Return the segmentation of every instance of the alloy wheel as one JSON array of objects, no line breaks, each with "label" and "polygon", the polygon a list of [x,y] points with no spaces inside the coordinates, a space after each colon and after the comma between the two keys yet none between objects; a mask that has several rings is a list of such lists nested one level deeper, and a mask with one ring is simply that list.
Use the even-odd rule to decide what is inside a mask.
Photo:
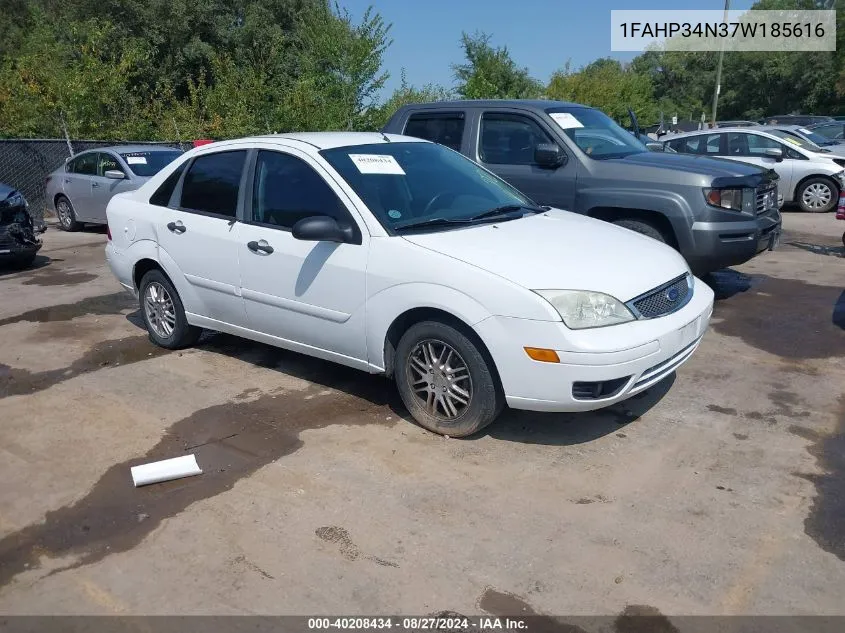
[{"label": "alloy wheel", "polygon": [[467,364],[454,348],[440,340],[427,339],[419,342],[413,349],[406,362],[406,375],[412,391],[428,414],[444,420],[453,420],[461,415],[470,404],[473,394],[472,380]]},{"label": "alloy wheel", "polygon": [[176,315],[173,300],[163,285],[157,282],[152,282],[147,285],[144,295],[144,306],[148,324],[158,336],[165,339],[170,337],[176,326]]}]

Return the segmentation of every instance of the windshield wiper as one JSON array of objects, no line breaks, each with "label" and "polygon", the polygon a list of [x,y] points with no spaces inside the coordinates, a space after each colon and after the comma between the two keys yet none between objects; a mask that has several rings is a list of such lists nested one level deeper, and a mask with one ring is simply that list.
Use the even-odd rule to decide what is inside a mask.
[{"label": "windshield wiper", "polygon": [[470,217],[467,221],[475,221],[524,210],[535,213],[541,213],[547,210],[542,208],[529,205],[524,205],[512,204],[510,205],[505,205],[493,208]]},{"label": "windshield wiper", "polygon": [[429,218],[429,219],[402,224],[393,227],[394,230],[399,231],[406,229],[410,229],[433,226],[442,226],[460,224],[467,224],[472,221],[469,219],[460,219],[438,218]]}]

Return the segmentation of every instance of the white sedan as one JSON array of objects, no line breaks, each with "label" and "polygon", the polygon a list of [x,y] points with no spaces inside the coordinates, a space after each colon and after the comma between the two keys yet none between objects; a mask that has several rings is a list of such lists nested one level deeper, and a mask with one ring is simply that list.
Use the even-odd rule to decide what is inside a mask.
[{"label": "white sedan", "polygon": [[304,133],[241,139],[202,146],[183,155],[138,190],[116,196],[108,206],[108,263],[123,287],[137,295],[151,341],[169,349],[196,343],[202,328],[221,331],[392,377],[412,417],[428,430],[455,436],[469,435],[493,421],[504,406],[541,411],[583,411],[604,407],[641,392],[673,372],[694,353],[710,321],[714,293],[691,274],[683,258],[669,246],[625,229],[565,211],[539,207],[493,174],[447,147],[413,138],[375,133]]}]

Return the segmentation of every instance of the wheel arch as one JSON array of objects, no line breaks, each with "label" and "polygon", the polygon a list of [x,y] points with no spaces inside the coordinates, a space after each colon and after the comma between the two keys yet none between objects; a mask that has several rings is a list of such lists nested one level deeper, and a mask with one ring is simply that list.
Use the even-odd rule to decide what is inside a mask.
[{"label": "wheel arch", "polygon": [[415,324],[427,321],[437,321],[448,325],[459,331],[470,339],[487,362],[497,387],[503,394],[501,379],[495,362],[485,342],[470,324],[445,309],[430,307],[414,307],[403,312],[394,318],[390,324],[384,336],[383,348],[384,374],[392,378],[395,366],[395,351],[401,337]]},{"label": "wheel arch", "polygon": [[668,244],[676,249],[680,246],[677,233],[671,221],[664,213],[655,210],[610,206],[598,206],[588,209],[587,216],[609,222],[626,219],[642,221],[655,227],[665,238]]}]

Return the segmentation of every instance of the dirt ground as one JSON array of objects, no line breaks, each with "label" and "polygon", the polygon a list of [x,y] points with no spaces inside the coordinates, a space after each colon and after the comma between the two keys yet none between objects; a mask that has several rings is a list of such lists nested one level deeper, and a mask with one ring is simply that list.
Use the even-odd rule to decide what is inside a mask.
[{"label": "dirt ground", "polygon": [[[845,261],[841,241],[845,221],[785,213],[785,243],[776,251],[709,279],[719,296],[712,326],[698,352],[680,371],[644,395],[605,411],[587,414],[544,414],[510,411],[478,437],[462,440],[438,438],[409,422],[389,381],[281,350],[209,332],[195,349],[169,353],[148,343],[133,297],[122,292],[103,261],[104,232],[67,234],[50,227],[35,269],[0,275],[0,614],[425,614],[447,610],[467,614],[618,614],[631,605],[665,614],[845,614],[845,405],[841,381],[845,376]],[[205,473],[198,477],[134,490],[129,466],[194,451]]]}]

